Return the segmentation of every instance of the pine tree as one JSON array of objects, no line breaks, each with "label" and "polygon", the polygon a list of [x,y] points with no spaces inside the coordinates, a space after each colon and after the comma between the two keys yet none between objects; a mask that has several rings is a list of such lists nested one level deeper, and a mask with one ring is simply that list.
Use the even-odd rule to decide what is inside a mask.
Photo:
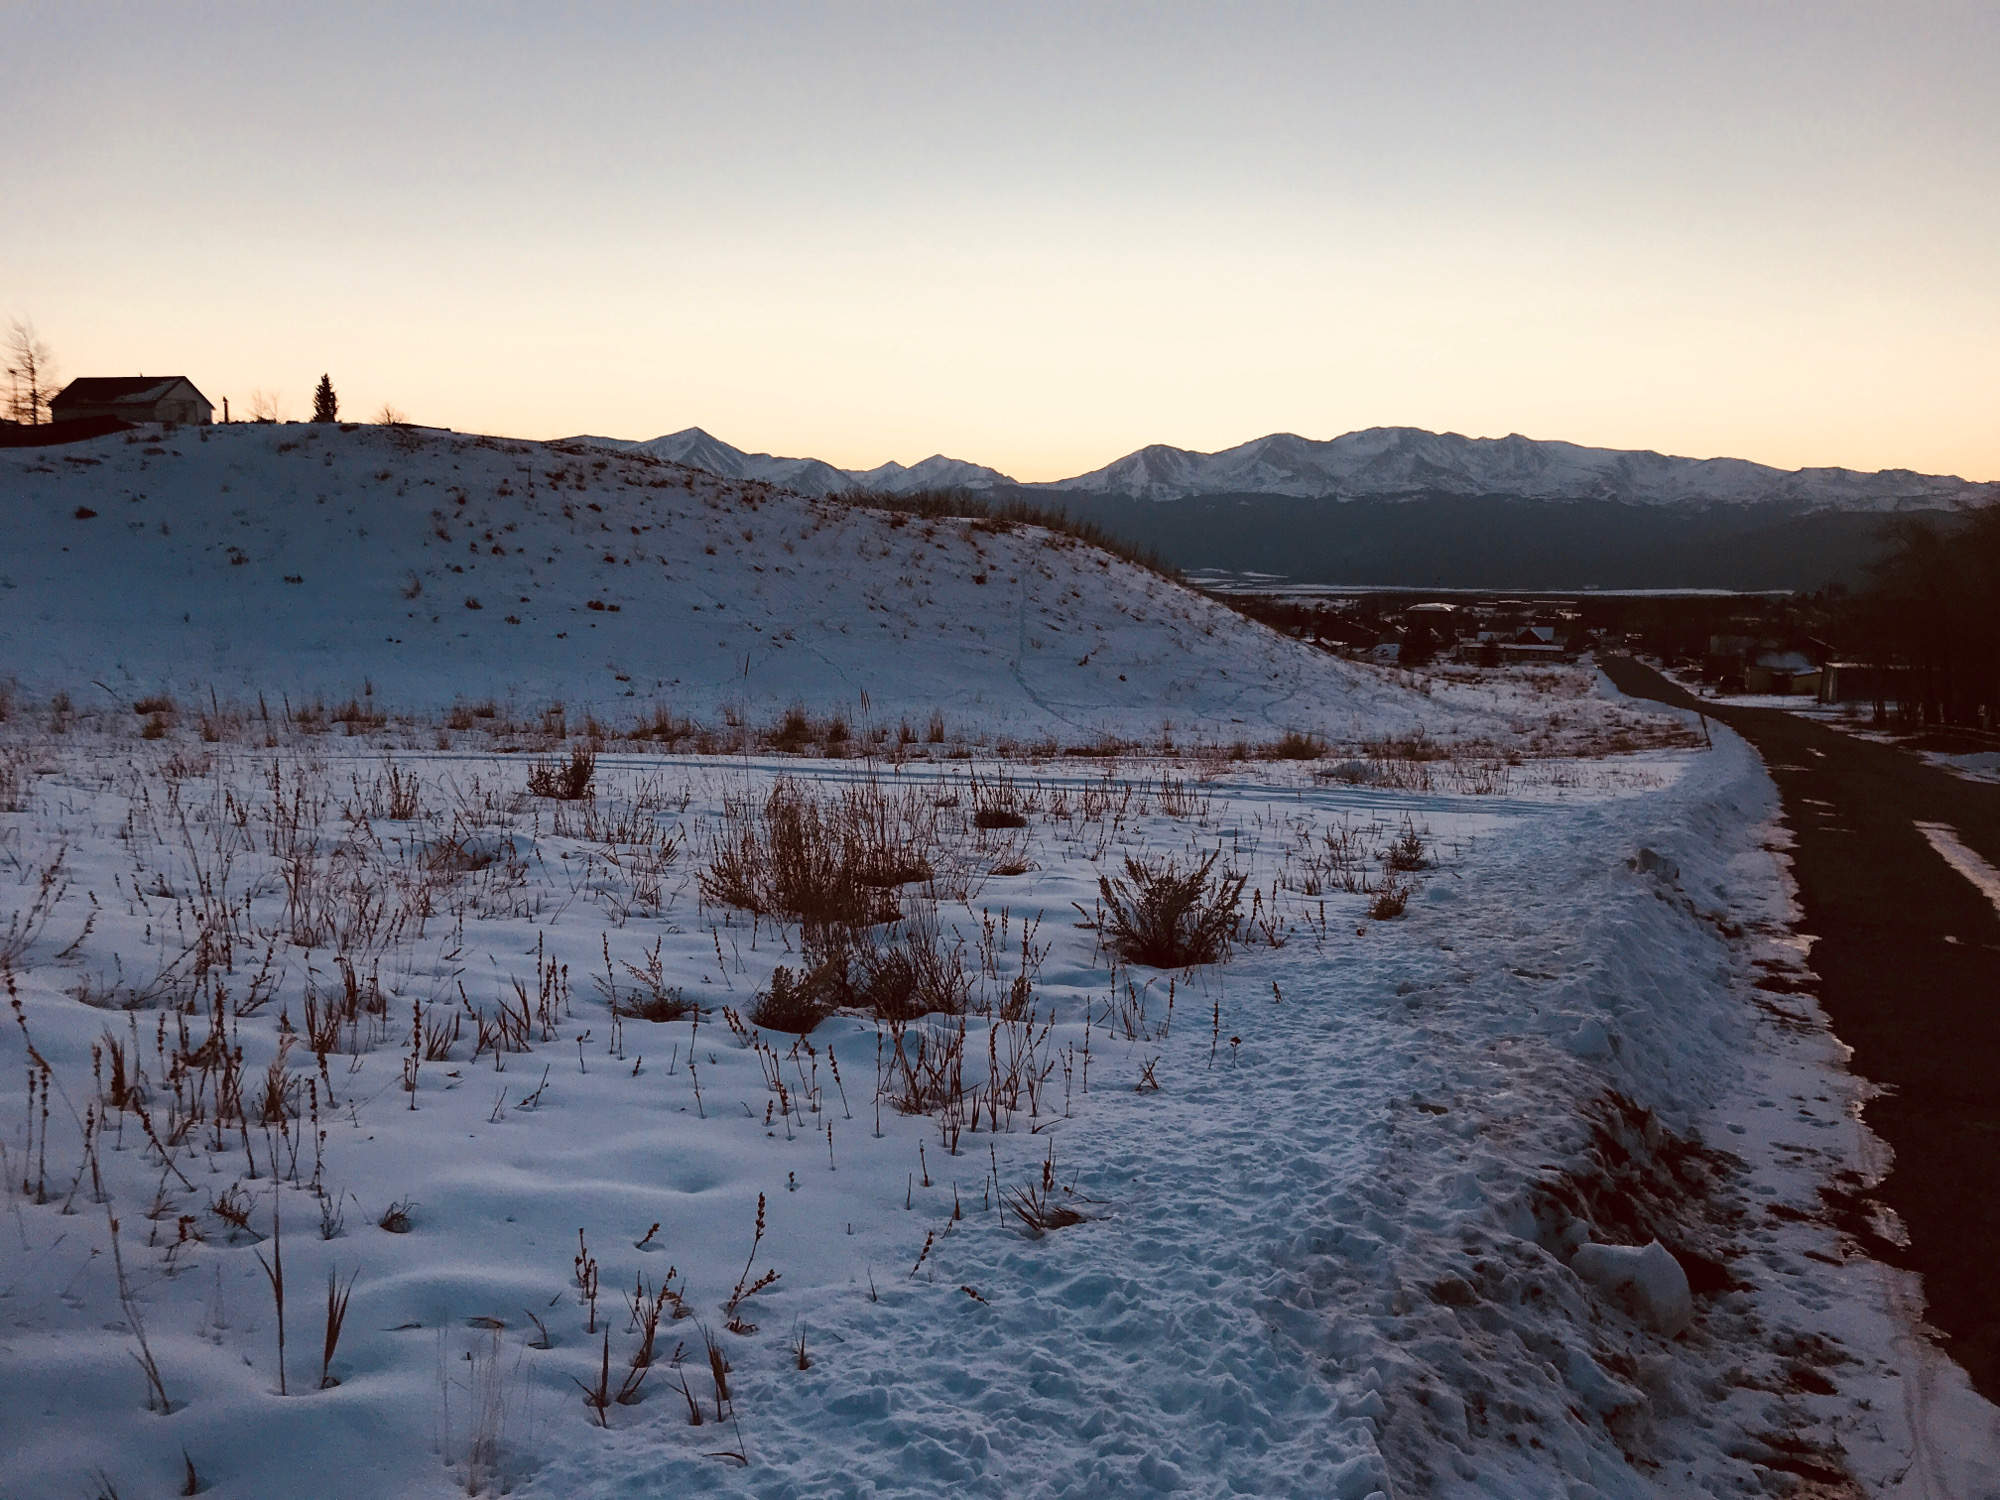
[{"label": "pine tree", "polygon": [[338,407],[337,397],[328,375],[324,373],[314,392],[312,420],[317,423],[328,423],[337,421]]}]

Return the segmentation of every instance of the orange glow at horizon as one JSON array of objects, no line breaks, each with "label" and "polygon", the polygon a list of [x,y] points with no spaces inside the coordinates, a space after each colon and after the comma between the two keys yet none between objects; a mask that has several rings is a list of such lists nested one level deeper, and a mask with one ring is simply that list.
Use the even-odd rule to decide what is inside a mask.
[{"label": "orange glow at horizon", "polygon": [[0,47],[44,65],[15,92],[16,150],[0,168],[0,317],[32,317],[67,375],[181,372],[240,415],[261,388],[302,417],[324,369],[357,419],[389,403],[419,422],[527,437],[648,437],[696,425],[737,446],[862,468],[944,452],[1033,482],[1084,473],[1150,442],[1211,451],[1280,430],[1321,438],[1381,424],[1807,465],[1999,477],[2000,129],[1983,88],[2000,56],[2000,18],[1941,11],[1924,28],[1882,13],[1784,5],[1683,17],[1461,7],[1390,14],[1370,8],[959,12],[751,5],[565,12],[236,9],[0,15]]}]

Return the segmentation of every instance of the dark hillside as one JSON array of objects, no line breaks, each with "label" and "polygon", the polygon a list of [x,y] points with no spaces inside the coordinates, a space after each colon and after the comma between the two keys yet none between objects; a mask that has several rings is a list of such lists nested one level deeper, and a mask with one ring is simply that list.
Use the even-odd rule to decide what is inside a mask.
[{"label": "dark hillside", "polygon": [[1710,588],[1740,590],[1812,590],[1834,582],[1857,584],[1881,549],[1886,518],[1880,513],[1727,505],[1692,507],[1452,496],[1346,501],[1265,496],[1219,496],[1157,501],[1040,490],[1023,496],[1086,521],[1138,549],[1154,549],[1173,566],[1276,574],[1298,582],[1477,588]]}]

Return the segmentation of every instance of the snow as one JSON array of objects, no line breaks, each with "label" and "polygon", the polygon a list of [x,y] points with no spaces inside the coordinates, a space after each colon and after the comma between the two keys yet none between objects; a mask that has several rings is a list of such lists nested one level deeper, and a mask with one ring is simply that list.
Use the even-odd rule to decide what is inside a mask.
[{"label": "snow", "polygon": [[[0,846],[21,892],[62,852],[68,895],[12,964],[23,1018],[4,1059],[10,1270],[0,1293],[0,1423],[12,1494],[69,1497],[100,1471],[125,1494],[178,1484],[185,1453],[213,1495],[520,1493],[1512,1496],[1766,1493],[1801,1452],[1888,1483],[1950,1421],[1945,1467],[1995,1455],[1991,1413],[1908,1340],[1911,1292],[1815,1212],[1818,1188],[1873,1153],[1834,1042],[1798,995],[1780,1021],[1750,982],[1787,939],[1771,784],[1741,741],[1571,767],[1500,796],[1353,787],[1280,764],[1166,786],[1176,767],[1026,768],[606,757],[588,808],[523,798],[518,760],[320,740],[272,749],[77,727],[59,737],[15,719],[15,740],[32,771]],[[798,932],[700,903],[693,878],[724,798],[802,773],[823,794],[868,781],[958,804],[936,919],[977,971],[965,1051],[969,1081],[1020,1046],[1053,1063],[1039,1102],[948,1141],[936,1118],[876,1105],[877,1023],[843,1013],[800,1048],[726,1024],[796,947]],[[268,1067],[317,1090],[322,1129],[194,1126],[165,1165],[129,1109],[106,1121],[95,1179],[81,1156],[83,1115],[100,1100],[90,1047],[120,1036],[146,1070],[156,1130],[170,1120],[161,1048],[199,1051],[210,1022],[181,953],[203,919],[240,939],[212,981],[263,1003],[224,1027],[258,1088]],[[1217,848],[1252,881],[1252,939],[1225,965],[1178,974],[1119,967],[1075,917],[1120,853]],[[406,917],[347,940],[389,994],[379,1042],[317,1060],[280,1034],[344,981],[327,936],[304,949],[274,838],[306,805],[310,873],[359,870]],[[1588,1246],[1652,1244],[1726,1258],[1734,1288],[1705,1287],[1675,1339],[1590,1284]],[[567,966],[568,996],[526,1053],[474,1056],[469,1034],[404,1085],[411,1008],[492,1011]],[[666,1322],[640,1399],[596,1426],[582,1397],[609,1345],[614,1392],[639,1342],[621,1293],[673,1269],[693,1316]],[[1369,895],[1315,883],[1306,856],[1344,826],[1379,882],[1382,850],[1407,826],[1426,847],[1406,914],[1375,921]],[[598,985],[608,955],[624,992],[653,952],[702,1020],[615,1023]],[[173,1411],[150,1413],[112,1258],[109,1219]],[[1009,774],[1031,819],[1023,831],[965,827],[973,781]],[[459,825],[505,859],[422,888],[423,854]],[[1000,1209],[999,1191],[1037,1186],[1084,1218],[1036,1237]],[[330,1388],[317,1390],[326,1273],[356,1280]],[[55,1085],[46,1169],[23,1135],[30,1044]],[[281,1396],[267,1259],[281,1246],[289,1291],[286,1390]],[[1037,1017],[1024,1027],[983,1013],[1023,970],[1024,926]],[[698,1326],[727,1348],[732,1399],[718,1425]],[[198,1002],[196,1015],[103,1005],[158,986]],[[601,1269],[596,1331],[576,1283],[579,1235]],[[738,1307],[747,1331],[723,1332],[731,1288],[770,1269],[780,1278]],[[411,775],[420,816],[394,818],[388,793]],[[677,1347],[704,1418],[692,1427],[671,1358]],[[407,1234],[375,1226],[393,1202],[412,1203]],[[235,1193],[250,1207],[236,1231],[211,1206]],[[1590,1027],[1606,1046],[1591,1057],[1561,1043]],[[345,1219],[322,1240],[322,1203]]]},{"label": "snow", "polygon": [[1962,840],[1950,825],[1931,821],[1917,821],[1916,826],[1940,857],[1971,884],[2000,912],[2000,873]]},{"label": "snow", "polygon": [[[1807,993],[1756,982],[1802,969],[1775,788],[1741,739],[1627,703],[1586,670],[1406,674],[1331,660],[1147,574],[1038,531],[920,525],[627,454],[432,434],[249,427],[1,458],[0,637],[18,681],[0,722],[0,951],[16,1019],[0,1027],[0,1450],[20,1500],[200,1488],[218,1497],[515,1494],[1622,1497],[1794,1493],[1991,1496],[2000,1420],[1921,1328],[1921,1285],[1869,1257],[1853,1221],[1888,1165],[1841,1047]],[[933,877],[898,900],[964,967],[963,1080],[987,1102],[978,1120],[896,1108],[893,1029],[845,1010],[798,1043],[739,1020],[804,943],[801,930],[704,899],[700,878],[733,807],[756,806],[781,777],[818,799],[870,795],[934,827]],[[802,701],[879,722],[948,709],[956,745],[835,760],[602,750],[587,803],[529,796],[534,761],[441,717],[451,703],[512,695],[516,724],[539,705],[726,715]],[[1122,859],[1211,852],[1247,880],[1242,939],[1224,963],[1168,973],[1115,961],[1091,918]],[[1021,754],[1030,736],[1163,735],[1187,744],[1316,727],[1343,746],[1321,760]],[[362,695],[401,711],[327,735],[317,719],[245,713],[258,696]],[[626,1297],[675,1291],[636,1400],[592,1411],[579,1387],[627,1382],[643,1339]],[[140,693],[210,691],[236,713],[134,715]],[[321,1388],[328,1274],[353,1298]],[[1080,1216],[1039,1232],[1006,1206],[1018,1194]],[[952,1048],[961,1021],[934,1014],[899,1045]],[[248,1115],[215,1117],[216,1079],[240,1074]],[[969,811],[1001,795],[1025,826],[979,829]],[[677,991],[695,1011],[655,1024],[631,1007]],[[482,1046],[503,1013],[527,1012],[513,1051]],[[287,1290],[283,1367],[270,1280],[280,1254]],[[322,1017],[350,993],[361,1008],[329,1041]],[[114,1104],[115,1047],[142,1094]],[[1407,890],[1400,916],[1374,914],[1384,881]],[[701,1330],[730,1364],[720,1401]],[[171,1409],[148,1410],[147,1350]],[[567,740],[510,730],[545,756]]]},{"label": "snow", "polygon": [[1655,1238],[1642,1248],[1593,1243],[1578,1246],[1570,1261],[1572,1271],[1638,1320],[1668,1338],[1674,1338],[1693,1322],[1694,1304],[1686,1273],[1670,1251]]},{"label": "snow", "polygon": [[1992,782],[2000,781],[2000,751],[1985,751],[1966,753],[1954,753],[1934,751],[1921,751],[1922,758],[1928,763],[1967,780]]}]

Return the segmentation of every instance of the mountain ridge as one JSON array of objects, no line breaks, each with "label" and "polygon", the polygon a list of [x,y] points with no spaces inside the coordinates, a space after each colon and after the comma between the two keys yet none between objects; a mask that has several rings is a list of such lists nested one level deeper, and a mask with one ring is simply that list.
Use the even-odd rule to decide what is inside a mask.
[{"label": "mountain ridge", "polygon": [[1697,459],[1643,450],[1605,449],[1514,434],[1493,440],[1405,427],[1376,427],[1321,440],[1277,432],[1211,454],[1154,443],[1099,468],[1067,479],[1022,483],[988,466],[937,454],[909,467],[893,461],[869,470],[844,470],[818,459],[745,452],[696,427],[644,441],[589,437],[573,439],[671,460],[731,479],[759,480],[816,496],[872,491],[902,493],[929,488],[1056,492],[1161,501],[1225,495],[1260,495],[1336,501],[1444,495],[1668,505],[1745,504],[1886,512],[2000,498],[2000,484],[1898,469],[1868,472],[1828,466],[1787,470],[1730,457]]}]

